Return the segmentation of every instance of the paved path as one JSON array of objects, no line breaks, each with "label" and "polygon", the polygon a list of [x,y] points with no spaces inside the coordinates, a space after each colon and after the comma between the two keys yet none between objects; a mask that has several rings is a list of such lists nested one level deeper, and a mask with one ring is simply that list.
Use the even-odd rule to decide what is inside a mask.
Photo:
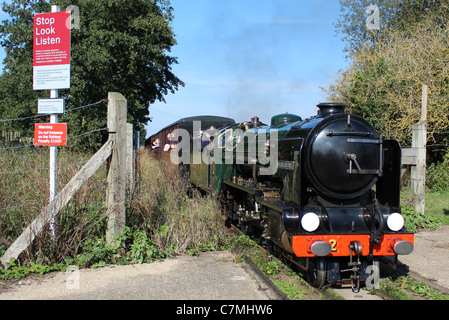
[{"label": "paved path", "polygon": [[435,281],[437,284],[449,289],[449,225],[442,225],[439,229],[432,231],[423,231],[415,234],[415,247],[413,252],[407,256],[400,256],[399,261],[409,266],[410,270],[415,272],[424,277]]},{"label": "paved path", "polygon": [[20,280],[13,285],[0,291],[0,300],[11,299],[83,299],[94,300],[101,299],[124,300],[128,299],[161,300],[258,300],[279,299],[277,293],[271,290],[256,273],[252,272],[246,264],[239,264],[234,262],[234,255],[228,251],[223,252],[205,253],[198,257],[182,256],[175,259],[167,259],[161,262],[146,264],[107,267],[95,269],[83,269],[70,273],[55,272],[40,277],[36,276],[29,279]]}]

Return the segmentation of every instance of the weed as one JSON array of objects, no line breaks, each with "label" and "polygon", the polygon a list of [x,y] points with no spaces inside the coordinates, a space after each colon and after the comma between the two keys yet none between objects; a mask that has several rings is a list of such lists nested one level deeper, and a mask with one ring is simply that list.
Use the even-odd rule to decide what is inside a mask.
[{"label": "weed", "polygon": [[288,299],[293,300],[297,300],[304,299],[304,298],[307,293],[299,288],[299,287],[292,283],[287,282],[283,280],[273,279],[272,278],[273,283],[286,295]]},{"label": "weed", "polygon": [[426,284],[421,281],[417,281],[407,276],[401,276],[395,281],[396,285],[402,288],[410,291],[419,296],[425,297],[430,300],[449,300],[449,295],[444,294],[431,288],[430,286]]},{"label": "weed", "polygon": [[[114,244],[108,244],[105,240],[107,220],[104,204],[106,184],[106,168],[101,168],[80,190],[58,215],[58,232],[56,238],[51,238],[47,229],[40,233],[29,249],[19,257],[19,261],[12,261],[8,270],[0,269],[0,278],[22,277],[32,272],[43,273],[58,269],[62,270],[68,265],[73,263],[80,267],[97,267],[108,264],[147,263],[168,256],[185,253],[195,255],[203,251],[220,250],[226,246],[231,236],[224,226],[217,200],[212,196],[203,197],[198,192],[191,197],[187,196],[188,185],[174,172],[146,154],[142,154],[140,160],[141,170],[140,193],[135,193],[127,203],[127,225],[123,233],[118,235]],[[39,170],[48,167],[48,154],[38,149],[22,151],[17,153],[4,153],[0,155],[0,201],[2,208],[0,219],[0,256],[5,251],[48,202],[48,170]],[[67,152],[60,152],[58,179],[62,188],[80,168],[90,154],[83,155]],[[23,173],[20,180],[12,173]],[[79,165],[68,165],[75,162]]]},{"label": "weed", "polygon": [[410,200],[406,200],[401,203],[402,214],[404,218],[405,222],[405,226],[408,231],[412,232],[416,232],[422,229],[436,229],[442,224],[442,220],[438,217],[434,215],[426,214],[421,214],[415,210]]},{"label": "weed", "polygon": [[380,285],[380,289],[386,293],[390,296],[398,300],[413,300],[413,298],[405,292],[398,287],[393,284],[389,284],[381,282]]},{"label": "weed", "polygon": [[252,240],[251,238],[246,235],[242,234],[238,234],[233,237],[231,242],[229,244],[229,248],[234,249],[238,249],[242,251],[244,251],[257,248],[258,247],[257,243]]}]

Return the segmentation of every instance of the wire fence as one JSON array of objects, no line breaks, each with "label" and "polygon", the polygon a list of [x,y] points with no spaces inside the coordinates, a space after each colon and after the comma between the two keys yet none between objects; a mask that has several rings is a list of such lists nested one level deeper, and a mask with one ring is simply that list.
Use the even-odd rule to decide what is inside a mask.
[{"label": "wire fence", "polygon": [[[17,235],[49,202],[49,173],[50,169],[48,147],[42,146],[35,146],[32,138],[21,136],[20,132],[10,132],[1,129],[2,125],[20,121],[48,117],[48,114],[8,119],[0,119],[0,170],[0,254],[5,245],[13,240]],[[68,212],[76,210],[87,212],[91,210],[93,215],[101,214],[105,195],[107,168],[100,170],[91,180],[83,186],[79,196],[74,199],[73,204],[64,209]],[[79,152],[60,146],[58,157],[58,191],[86,164],[94,151]],[[108,129],[103,127],[76,134],[67,136],[67,140],[71,141],[70,145],[81,144],[85,142],[85,138],[94,139],[96,135],[104,133]],[[93,103],[68,109],[65,113],[70,113],[100,105],[108,100],[103,99]]]},{"label": "wire fence", "polygon": [[[22,117],[10,119],[0,119],[0,123],[10,122],[17,121],[27,120],[39,118],[44,117],[50,116],[47,114],[41,114],[43,115],[38,115],[32,116]],[[107,102],[107,99],[101,99],[100,101],[82,106],[77,107],[73,107],[65,111],[67,113],[73,112],[74,111],[91,107],[98,105],[102,103]]]},{"label": "wire fence", "polygon": [[[49,117],[48,113],[41,115],[29,116],[7,119],[0,119],[0,129],[1,133],[0,146],[0,150],[13,150],[25,148],[29,148],[34,147],[34,137],[23,137],[20,131],[8,129],[1,129],[2,124],[8,124],[21,121],[27,120],[31,120],[40,118]],[[107,99],[101,99],[99,101],[85,105],[77,107],[73,107],[66,110],[63,116],[72,112],[96,106],[101,104],[107,102]],[[75,138],[82,137],[93,133],[103,131],[107,128],[98,128],[76,135],[69,135],[66,140],[72,140]]]}]

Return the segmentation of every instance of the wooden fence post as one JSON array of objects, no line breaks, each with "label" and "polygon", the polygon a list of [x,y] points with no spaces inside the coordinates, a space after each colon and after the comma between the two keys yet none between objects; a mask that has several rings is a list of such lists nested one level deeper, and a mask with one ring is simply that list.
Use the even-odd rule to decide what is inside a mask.
[{"label": "wooden fence post", "polygon": [[126,125],[127,117],[127,101],[120,93],[110,92],[108,95],[108,121],[109,137],[114,143],[114,145],[109,165],[108,180],[107,200],[108,225],[106,237],[107,242],[111,243],[115,240],[115,236],[123,232],[125,225],[126,217],[125,213],[126,181],[126,155],[127,133]]},{"label": "wooden fence post", "polygon": [[415,208],[419,213],[424,214],[425,212],[425,197],[426,175],[426,154],[427,132],[427,86],[423,84],[422,97],[421,122],[420,121],[412,126],[412,146],[416,151],[416,166],[411,167],[411,189],[412,199]]}]

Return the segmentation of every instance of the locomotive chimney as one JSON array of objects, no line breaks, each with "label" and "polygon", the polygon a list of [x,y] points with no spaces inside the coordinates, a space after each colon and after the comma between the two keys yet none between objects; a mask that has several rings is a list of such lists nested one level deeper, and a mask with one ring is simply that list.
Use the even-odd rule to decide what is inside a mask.
[{"label": "locomotive chimney", "polygon": [[324,116],[337,113],[344,113],[344,111],[347,106],[346,104],[340,103],[327,102],[325,103],[321,103],[316,106],[319,108],[319,115]]},{"label": "locomotive chimney", "polygon": [[259,119],[256,115],[255,117],[251,118],[251,122],[252,124],[256,124],[259,123]]}]

